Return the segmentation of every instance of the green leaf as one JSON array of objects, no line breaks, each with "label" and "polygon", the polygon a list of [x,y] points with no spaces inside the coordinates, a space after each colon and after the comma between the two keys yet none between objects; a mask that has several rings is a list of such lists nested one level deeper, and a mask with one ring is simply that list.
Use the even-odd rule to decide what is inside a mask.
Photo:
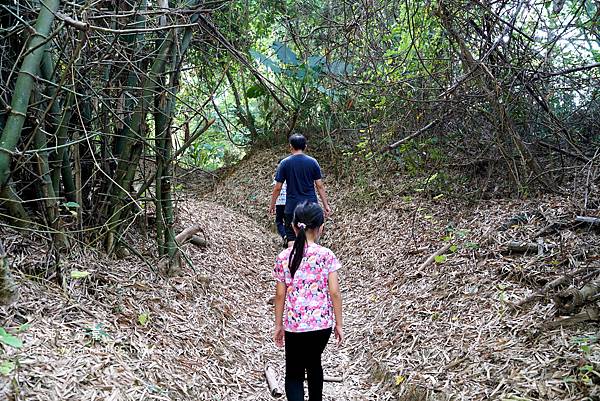
[{"label": "green leaf", "polygon": [[459,229],[461,230],[457,230],[456,233],[457,237],[463,239],[461,238],[465,238],[470,232],[470,230],[466,229]]},{"label": "green leaf", "polygon": [[0,365],[0,374],[4,375],[5,376],[9,375],[15,368],[15,363],[10,361],[3,361]]},{"label": "green leaf", "polygon": [[440,264],[445,263],[447,259],[448,258],[444,255],[438,255],[434,257],[435,263]]},{"label": "green leaf", "polygon": [[70,274],[71,278],[76,279],[80,279],[88,277],[90,274],[89,272],[85,271],[72,270]]},{"label": "green leaf", "polygon": [[325,58],[322,56],[312,56],[308,57],[308,63],[309,67],[313,69],[320,70],[321,68],[325,63]]},{"label": "green leaf", "polygon": [[64,206],[68,208],[80,208],[80,205],[76,202],[71,202],[73,201],[69,202],[63,203]]},{"label": "green leaf", "polygon": [[474,250],[477,249],[479,249],[479,244],[474,242],[466,242],[465,245],[466,248]]},{"label": "green leaf", "polygon": [[90,338],[92,344],[96,341],[100,341],[101,342],[111,337],[106,333],[104,329],[104,325],[101,323],[97,323],[92,327],[87,327],[85,328],[86,334],[86,336]]},{"label": "green leaf", "polygon": [[450,246],[449,250],[454,253],[455,252],[458,250],[458,246],[455,244],[454,244]]},{"label": "green leaf", "polygon": [[249,87],[246,92],[246,96],[250,99],[258,98],[265,95],[266,91],[263,86],[259,85],[254,85],[250,87]]},{"label": "green leaf", "polygon": [[330,97],[335,97],[335,91],[332,89],[328,89],[322,86],[323,85],[318,85],[316,89],[320,92]]},{"label": "green leaf", "polygon": [[277,74],[281,72],[281,69],[273,60],[266,56],[256,51],[252,50],[249,51],[249,52],[251,56],[273,72]]},{"label": "green leaf", "polygon": [[353,69],[353,66],[344,62],[344,61],[337,60],[327,66],[327,68],[328,72],[334,75],[342,76],[343,75],[347,75],[351,73]]},{"label": "green leaf", "polygon": [[17,337],[14,336],[7,332],[6,331],[3,327],[0,327],[0,342],[2,342],[7,345],[16,348],[20,348],[24,345],[23,344],[22,340]]},{"label": "green leaf", "polygon": [[275,52],[278,58],[282,63],[295,66],[299,64],[298,58],[294,52],[285,44],[276,40],[271,47]]},{"label": "green leaf", "polygon": [[149,313],[142,313],[138,315],[138,321],[140,325],[145,326],[148,322],[150,318]]},{"label": "green leaf", "polygon": [[17,328],[17,332],[23,332],[29,329],[31,325],[28,323],[24,323]]}]

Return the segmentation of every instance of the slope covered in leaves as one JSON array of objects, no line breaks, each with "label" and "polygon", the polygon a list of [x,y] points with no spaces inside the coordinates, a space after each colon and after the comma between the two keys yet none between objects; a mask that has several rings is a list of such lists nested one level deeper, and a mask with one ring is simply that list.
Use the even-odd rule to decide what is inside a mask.
[{"label": "slope covered in leaves", "polygon": [[[364,191],[330,178],[325,180],[335,213],[327,223],[323,242],[334,250],[343,263],[342,282],[345,310],[347,342],[343,352],[352,363],[343,365],[347,388],[352,389],[356,382],[371,383],[360,399],[382,399],[433,400],[454,398],[474,400],[485,399],[576,400],[599,396],[600,349],[597,322],[561,326],[556,324],[556,310],[551,300],[553,291],[516,310],[511,305],[527,297],[552,280],[577,270],[580,274],[566,280],[566,285],[578,286],[600,274],[598,259],[600,236],[587,225],[568,225],[557,230],[543,230],[554,223],[571,222],[579,210],[576,198],[547,197],[528,200],[484,201],[475,206],[442,197],[435,200],[392,194],[385,199],[375,196],[367,203],[361,197]],[[221,182],[211,196],[228,205],[234,205],[271,228],[272,224],[266,215],[272,177],[278,154],[267,151],[256,153],[241,164],[236,172]],[[507,247],[509,241],[542,242],[540,255],[508,254]],[[421,268],[423,262],[444,246],[448,250]],[[375,188],[393,188],[393,183],[372,183]]]},{"label": "slope covered in leaves", "polygon": [[[150,256],[155,245],[141,227],[131,245],[145,255],[148,265],[133,255],[119,261],[105,258],[88,249],[77,257],[62,262],[67,275],[64,288],[42,278],[49,251],[36,244],[34,238],[27,238],[8,232],[2,234],[21,292],[19,300],[13,305],[0,309],[0,325],[23,343],[19,349],[0,342],[3,374],[0,378],[0,398],[18,400],[270,400],[263,375],[264,366],[268,363],[283,373],[283,353],[272,343],[272,310],[266,301],[272,295],[271,266],[276,249],[273,235],[252,220],[225,207],[190,196],[179,204],[178,229],[200,223],[210,245],[202,249],[185,244],[185,250],[190,262],[176,278],[166,278],[156,271],[157,261]],[[336,367],[336,360],[328,366]]]},{"label": "slope covered in leaves", "polygon": [[[435,200],[397,195],[363,197],[366,191],[328,176],[326,182],[336,214],[328,221],[323,243],[333,249],[344,264],[341,276],[345,309],[346,343],[340,350],[330,343],[324,357],[325,374],[344,377],[344,383],[326,383],[326,400],[401,400],[484,399],[579,400],[598,396],[599,349],[597,324],[589,323],[557,327],[553,302],[544,296],[516,311],[510,306],[566,272],[582,271],[565,283],[580,286],[583,280],[598,276],[599,235],[585,226],[568,225],[540,236],[540,230],[555,222],[570,221],[578,211],[574,199],[544,198],[521,201],[486,201],[474,207],[441,197]],[[54,254],[34,237],[26,238],[4,230],[1,234],[22,292],[16,304],[0,309],[0,325],[23,343],[20,348],[13,338],[0,333],[2,351],[0,391],[5,398],[17,400],[92,399],[131,400],[270,400],[262,372],[267,363],[283,376],[283,352],[272,345],[272,307],[266,302],[273,292],[272,259],[279,249],[266,212],[275,164],[279,155],[266,151],[254,153],[219,181],[203,201],[198,193],[189,194],[179,203],[178,230],[200,223],[210,245],[206,249],[184,245],[189,262],[178,277],[168,279],[156,272],[152,236],[142,225],[128,241],[146,260],[131,255],[122,260],[107,259],[86,248],[73,258],[61,261],[66,278],[62,287],[44,278],[53,275],[45,271]],[[506,254],[508,240],[527,241],[538,238],[544,242],[539,256]],[[443,246],[449,250],[421,268],[422,263]],[[374,188],[395,188],[388,183],[373,183]]]}]

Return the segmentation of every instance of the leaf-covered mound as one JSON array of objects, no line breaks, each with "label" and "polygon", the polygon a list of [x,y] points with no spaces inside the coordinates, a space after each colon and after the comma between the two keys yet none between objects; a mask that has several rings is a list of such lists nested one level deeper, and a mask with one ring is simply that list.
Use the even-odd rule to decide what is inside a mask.
[{"label": "leaf-covered mound", "polygon": [[[528,200],[483,201],[475,206],[441,196],[434,200],[419,196],[395,195],[376,199],[369,205],[358,201],[356,188],[330,177],[325,181],[335,213],[326,224],[324,244],[331,247],[342,261],[342,281],[347,344],[340,354],[351,363],[343,364],[346,394],[360,394],[358,399],[403,400],[480,399],[576,400],[599,396],[600,354],[598,322],[558,325],[552,296],[570,285],[578,287],[600,275],[598,261],[600,237],[593,227],[572,223],[579,212],[578,199],[551,197]],[[224,204],[235,205],[269,226],[273,225],[266,215],[273,169],[278,156],[271,152],[256,153],[219,185],[213,195]],[[555,279],[575,272],[579,272],[556,288],[515,310],[514,305],[530,296]],[[510,241],[540,243],[539,252],[523,254],[507,252]],[[436,251],[443,248],[445,252],[435,256]]]},{"label": "leaf-covered mound", "polygon": [[[325,374],[344,377],[344,383],[326,383],[326,400],[401,400],[484,399],[572,400],[598,397],[599,352],[597,323],[557,326],[552,296],[569,285],[580,287],[586,280],[597,279],[600,238],[593,227],[571,223],[578,210],[572,199],[543,198],[526,201],[488,201],[471,206],[439,196],[436,200],[393,194],[370,205],[356,200],[356,188],[329,176],[326,181],[335,213],[327,223],[324,241],[342,260],[341,280],[347,341],[341,350],[330,344],[324,356]],[[12,399],[111,399],[270,400],[262,371],[267,363],[283,376],[283,352],[272,345],[272,307],[266,302],[273,292],[272,263],[280,242],[268,228],[273,223],[266,213],[277,154],[258,151],[222,180],[203,202],[191,195],[179,204],[178,230],[200,223],[208,240],[208,248],[183,247],[193,267],[186,266],[179,277],[168,279],[156,272],[157,261],[152,258],[152,236],[140,228],[131,246],[146,257],[147,265],[134,255],[120,261],[106,259],[88,250],[63,263],[66,286],[62,289],[39,273],[52,260],[53,252],[28,239],[11,235],[4,241],[21,288],[21,298],[12,306],[1,309],[0,322],[6,333],[0,331],[2,393]],[[516,310],[512,307],[565,273],[574,273],[564,283]],[[535,253],[519,254],[507,252],[509,241],[540,243]]]},{"label": "leaf-covered mound", "polygon": [[[3,239],[11,258],[14,273],[21,288],[20,298],[12,306],[0,308],[0,324],[12,337],[0,333],[0,398],[20,400],[216,400],[271,400],[263,375],[265,363],[273,366],[283,376],[283,351],[276,348],[272,340],[273,307],[266,303],[274,291],[271,276],[272,263],[277,249],[273,235],[248,218],[218,204],[200,201],[192,197],[179,203],[178,227],[182,229],[200,223],[210,244],[205,248],[183,245],[193,267],[185,266],[179,277],[167,278],[157,273],[158,262],[150,256],[154,247],[151,236],[146,237],[141,230],[132,246],[147,258],[148,266],[133,255],[123,260],[111,260],[86,249],[79,257],[64,261],[65,287],[35,276],[44,269],[48,250],[23,237],[11,235]],[[333,374],[337,361],[330,361],[327,372]]]}]

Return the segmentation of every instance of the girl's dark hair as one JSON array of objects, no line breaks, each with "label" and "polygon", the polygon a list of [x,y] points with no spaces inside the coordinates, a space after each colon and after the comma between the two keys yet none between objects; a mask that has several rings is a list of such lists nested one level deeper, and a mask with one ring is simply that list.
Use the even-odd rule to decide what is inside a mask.
[{"label": "girl's dark hair", "polygon": [[289,256],[288,267],[293,278],[302,261],[307,241],[306,230],[319,228],[324,222],[324,216],[322,208],[316,203],[311,203],[305,202],[298,205],[295,209],[292,223],[298,230],[294,244]]}]

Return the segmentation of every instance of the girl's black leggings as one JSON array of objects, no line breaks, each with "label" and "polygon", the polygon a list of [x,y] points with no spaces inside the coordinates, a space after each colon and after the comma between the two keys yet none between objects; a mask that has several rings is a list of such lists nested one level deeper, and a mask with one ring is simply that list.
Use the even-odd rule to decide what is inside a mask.
[{"label": "girl's black leggings", "polygon": [[328,329],[296,333],[285,331],[285,347],[286,367],[285,388],[288,401],[304,401],[304,389],[303,384],[306,372],[308,384],[309,401],[322,401],[323,379],[323,372],[321,364],[321,356],[328,342],[332,329]]}]

